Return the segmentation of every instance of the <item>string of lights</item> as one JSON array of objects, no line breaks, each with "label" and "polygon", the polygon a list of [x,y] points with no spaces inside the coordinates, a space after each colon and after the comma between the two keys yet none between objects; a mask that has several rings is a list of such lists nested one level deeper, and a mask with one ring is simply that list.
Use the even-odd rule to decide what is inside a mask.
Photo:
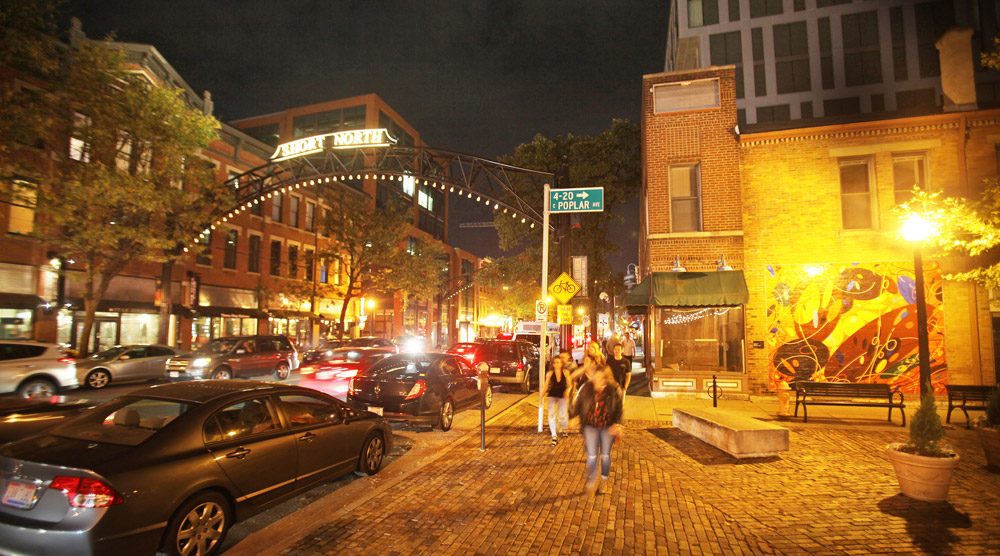
[{"label": "string of lights", "polygon": [[681,324],[685,324],[699,320],[708,316],[720,316],[725,314],[730,311],[732,307],[726,307],[724,308],[705,308],[686,313],[680,313],[663,320],[663,324],[670,325]]}]

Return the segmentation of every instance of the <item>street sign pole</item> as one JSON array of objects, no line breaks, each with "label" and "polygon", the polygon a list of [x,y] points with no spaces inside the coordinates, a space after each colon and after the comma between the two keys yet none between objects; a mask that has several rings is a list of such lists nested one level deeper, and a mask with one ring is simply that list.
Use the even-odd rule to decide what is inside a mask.
[{"label": "street sign pole", "polygon": [[[542,225],[543,231],[542,254],[541,287],[541,300],[546,301],[548,285],[547,281],[549,244],[550,194],[550,184],[546,183],[544,187],[543,220]],[[539,375],[539,397],[538,420],[538,433],[543,432],[544,386],[545,367],[546,361],[548,328],[546,315],[546,321],[542,323],[542,330],[540,334]]]}]

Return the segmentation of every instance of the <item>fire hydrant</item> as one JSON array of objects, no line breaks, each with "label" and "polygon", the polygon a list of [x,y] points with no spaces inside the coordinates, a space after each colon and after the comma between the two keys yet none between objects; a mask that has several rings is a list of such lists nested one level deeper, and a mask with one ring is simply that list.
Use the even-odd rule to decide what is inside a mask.
[{"label": "fire hydrant", "polygon": [[778,394],[779,406],[777,414],[779,420],[787,420],[791,418],[791,413],[789,409],[789,405],[791,389],[788,383],[784,381],[781,381],[778,386]]}]

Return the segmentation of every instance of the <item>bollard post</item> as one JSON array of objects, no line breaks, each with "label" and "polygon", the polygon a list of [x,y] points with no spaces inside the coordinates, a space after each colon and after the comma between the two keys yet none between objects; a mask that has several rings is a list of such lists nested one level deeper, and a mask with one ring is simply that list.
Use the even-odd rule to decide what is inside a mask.
[{"label": "bollard post", "polygon": [[481,418],[481,451],[485,451],[485,413],[486,389],[490,387],[489,383],[488,364],[481,361],[477,368],[479,373],[479,378],[480,394],[481,398],[480,402]]},{"label": "bollard post", "polygon": [[713,404],[713,408],[717,407],[718,397],[718,388],[716,380],[717,375],[713,375],[712,390]]}]

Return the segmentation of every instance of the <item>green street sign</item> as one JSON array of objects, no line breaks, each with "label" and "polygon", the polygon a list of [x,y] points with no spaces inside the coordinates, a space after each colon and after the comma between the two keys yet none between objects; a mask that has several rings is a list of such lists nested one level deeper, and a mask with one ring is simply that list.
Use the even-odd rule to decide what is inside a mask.
[{"label": "green street sign", "polygon": [[549,213],[588,212],[603,212],[604,208],[603,198],[604,194],[603,187],[591,187],[587,188],[559,189],[551,190],[549,196]]}]

